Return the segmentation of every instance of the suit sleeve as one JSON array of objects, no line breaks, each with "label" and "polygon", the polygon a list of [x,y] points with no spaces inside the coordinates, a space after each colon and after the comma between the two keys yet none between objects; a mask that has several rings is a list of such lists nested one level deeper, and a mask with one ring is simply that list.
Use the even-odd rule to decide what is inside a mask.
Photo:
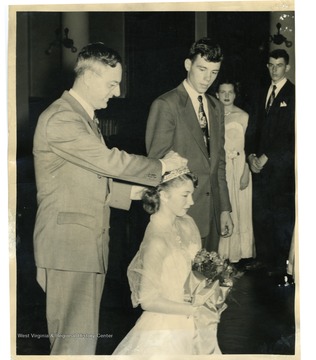
[{"label": "suit sleeve", "polygon": [[250,154],[257,154],[259,141],[258,130],[260,122],[260,118],[259,114],[264,110],[260,105],[264,101],[260,99],[265,95],[259,94],[259,90],[253,92],[251,102],[250,100],[251,105],[249,105],[248,113],[249,115],[248,124],[245,135],[245,154],[247,159]]},{"label": "suit sleeve", "polygon": [[226,163],[225,140],[225,133],[224,112],[223,107],[221,104],[219,107],[220,111],[220,115],[219,119],[220,123],[220,135],[221,133],[220,143],[219,164],[217,174],[220,193],[220,202],[221,212],[226,211],[232,211],[227,184],[226,177]]},{"label": "suit sleeve", "polygon": [[[46,137],[51,150],[60,157],[60,163],[62,159],[93,172],[104,176],[145,185],[156,186],[159,182],[161,178],[162,172],[161,162],[159,160],[149,159],[143,156],[129,154],[116,148],[110,149],[103,144],[94,136],[88,132],[78,114],[68,111],[60,111],[53,115],[48,121],[46,129]],[[62,164],[56,162],[55,166],[61,166]]]},{"label": "suit sleeve", "polygon": [[171,108],[169,104],[166,100],[159,98],[153,102],[152,106],[151,106],[147,122],[145,141],[146,141],[146,148],[149,158],[161,158],[168,152],[173,149],[175,126],[175,115]]},{"label": "suit sleeve", "polygon": [[256,121],[257,117],[254,113],[249,116],[248,124],[245,135],[245,150],[246,160],[250,154],[256,154],[257,152],[258,137],[257,134],[257,126]]}]

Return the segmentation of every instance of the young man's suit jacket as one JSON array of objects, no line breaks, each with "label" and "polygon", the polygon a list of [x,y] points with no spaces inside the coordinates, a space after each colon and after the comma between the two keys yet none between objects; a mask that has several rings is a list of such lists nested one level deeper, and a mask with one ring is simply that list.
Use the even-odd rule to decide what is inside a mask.
[{"label": "young man's suit jacket", "polygon": [[61,98],[57,100],[43,112],[39,118],[34,138],[33,152],[34,156],[38,206],[34,235],[34,246],[36,267],[75,271],[105,273],[107,269],[108,255],[108,237],[110,206],[128,209],[130,205],[130,185],[115,183],[112,178],[146,185],[155,186],[161,181],[161,164],[159,160],[150,160],[145,157],[128,154],[115,148],[111,149],[107,148],[102,137],[98,137],[89,125],[89,116],[79,103],[66,90]]},{"label": "young man's suit jacket", "polygon": [[277,95],[268,113],[265,110],[268,88],[262,89],[259,99],[258,114],[254,123],[250,123],[246,136],[249,139],[246,151],[248,156],[251,153],[255,153],[258,157],[264,154],[268,157],[268,161],[263,169],[258,176],[266,179],[266,186],[272,197],[278,197],[284,194],[294,196],[295,188],[295,170],[294,166],[295,162],[295,86],[288,79]]},{"label": "young man's suit jacket", "polygon": [[164,155],[170,150],[174,150],[184,157],[188,159],[188,168],[198,176],[198,186],[193,194],[194,204],[188,212],[194,219],[198,226],[202,237],[206,237],[210,232],[210,219],[214,217],[218,232],[220,234],[220,213],[225,210],[231,211],[226,179],[224,140],[224,121],[223,108],[219,101],[206,94],[209,111],[207,115],[210,123],[209,129],[210,137],[210,160],[205,146],[201,129],[191,100],[184,87],[181,83],[178,87],[157,98],[152,104],[148,119],[146,133],[146,146],[149,157],[159,158]]},{"label": "young man's suit jacket", "polygon": [[269,158],[260,173],[253,173],[253,220],[257,259],[265,263],[274,271],[285,271],[285,265],[288,258],[295,224],[295,87],[288,79],[277,95],[268,113],[265,109],[268,87],[263,89],[258,103],[258,113],[249,124],[247,132],[247,155],[253,153],[260,157],[263,153]]}]

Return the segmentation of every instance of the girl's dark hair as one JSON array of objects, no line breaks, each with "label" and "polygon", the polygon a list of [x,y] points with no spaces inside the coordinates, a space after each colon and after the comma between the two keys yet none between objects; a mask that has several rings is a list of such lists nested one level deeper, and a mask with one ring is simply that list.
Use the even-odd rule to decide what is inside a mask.
[{"label": "girl's dark hair", "polygon": [[169,189],[170,188],[179,186],[185,181],[191,180],[195,188],[197,187],[198,183],[198,179],[196,175],[190,172],[179,176],[168,181],[164,182],[160,184],[156,187],[150,187],[145,190],[142,197],[143,207],[146,212],[150,214],[156,213],[159,209],[160,205],[160,191]]},{"label": "girl's dark hair", "polygon": [[240,96],[241,90],[241,86],[240,82],[227,78],[223,78],[219,80],[217,84],[217,92],[218,92],[221,85],[225,84],[229,84],[233,85],[234,91],[236,95],[236,97]]}]

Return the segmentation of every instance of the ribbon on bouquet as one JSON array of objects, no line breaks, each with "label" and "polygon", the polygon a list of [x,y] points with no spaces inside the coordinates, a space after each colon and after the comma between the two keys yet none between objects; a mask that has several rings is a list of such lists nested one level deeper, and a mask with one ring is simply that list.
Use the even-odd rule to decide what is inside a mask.
[{"label": "ribbon on bouquet", "polygon": [[[229,292],[230,292],[231,288],[230,286],[220,286],[219,281],[210,282],[205,276],[196,271],[191,271],[184,285],[185,297],[190,300],[193,306],[201,306],[205,304],[211,305],[219,311],[221,312],[227,308],[225,302]],[[222,310],[224,305],[225,309]]]},{"label": "ribbon on bouquet", "polygon": [[231,288],[229,287],[220,286],[218,279],[210,284],[205,277],[197,272],[192,271],[189,275],[185,284],[185,293],[192,298],[191,299],[192,305],[196,308],[194,315],[195,332],[193,342],[193,350],[194,354],[207,354],[220,353],[217,340],[217,324],[219,323],[221,314],[227,307],[225,301]]},{"label": "ribbon on bouquet", "polygon": [[191,302],[195,295],[196,294],[201,292],[207,285],[207,278],[198,272],[193,270],[189,274],[184,285],[184,289],[185,297],[187,300]]}]

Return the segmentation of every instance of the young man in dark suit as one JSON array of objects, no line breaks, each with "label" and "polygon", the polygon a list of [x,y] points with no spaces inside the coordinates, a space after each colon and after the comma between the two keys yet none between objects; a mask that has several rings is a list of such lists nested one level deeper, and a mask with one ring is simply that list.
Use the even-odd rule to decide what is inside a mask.
[{"label": "young man in dark suit", "polygon": [[257,257],[255,266],[262,266],[267,267],[269,275],[276,275],[281,280],[286,271],[286,264],[289,254],[295,219],[295,85],[285,77],[290,68],[288,53],[282,49],[270,51],[267,67],[271,80],[270,86],[263,89],[258,103],[258,114],[253,123],[248,127],[247,138],[247,150],[249,164],[253,174],[253,220]]},{"label": "young man in dark suit", "polygon": [[172,149],[188,160],[188,168],[198,176],[199,184],[193,195],[194,205],[190,208],[189,213],[194,219],[197,224],[201,234],[203,246],[209,251],[213,250],[217,251],[220,235],[231,236],[233,226],[230,214],[231,208],[226,180],[226,168],[224,144],[224,114],[223,105],[216,99],[206,93],[218,75],[223,57],[222,51],[219,45],[208,38],[203,38],[193,43],[184,64],[188,77],[176,88],[158,97],[152,104],[148,118],[146,132],[146,145],[149,157],[159,158]]}]

